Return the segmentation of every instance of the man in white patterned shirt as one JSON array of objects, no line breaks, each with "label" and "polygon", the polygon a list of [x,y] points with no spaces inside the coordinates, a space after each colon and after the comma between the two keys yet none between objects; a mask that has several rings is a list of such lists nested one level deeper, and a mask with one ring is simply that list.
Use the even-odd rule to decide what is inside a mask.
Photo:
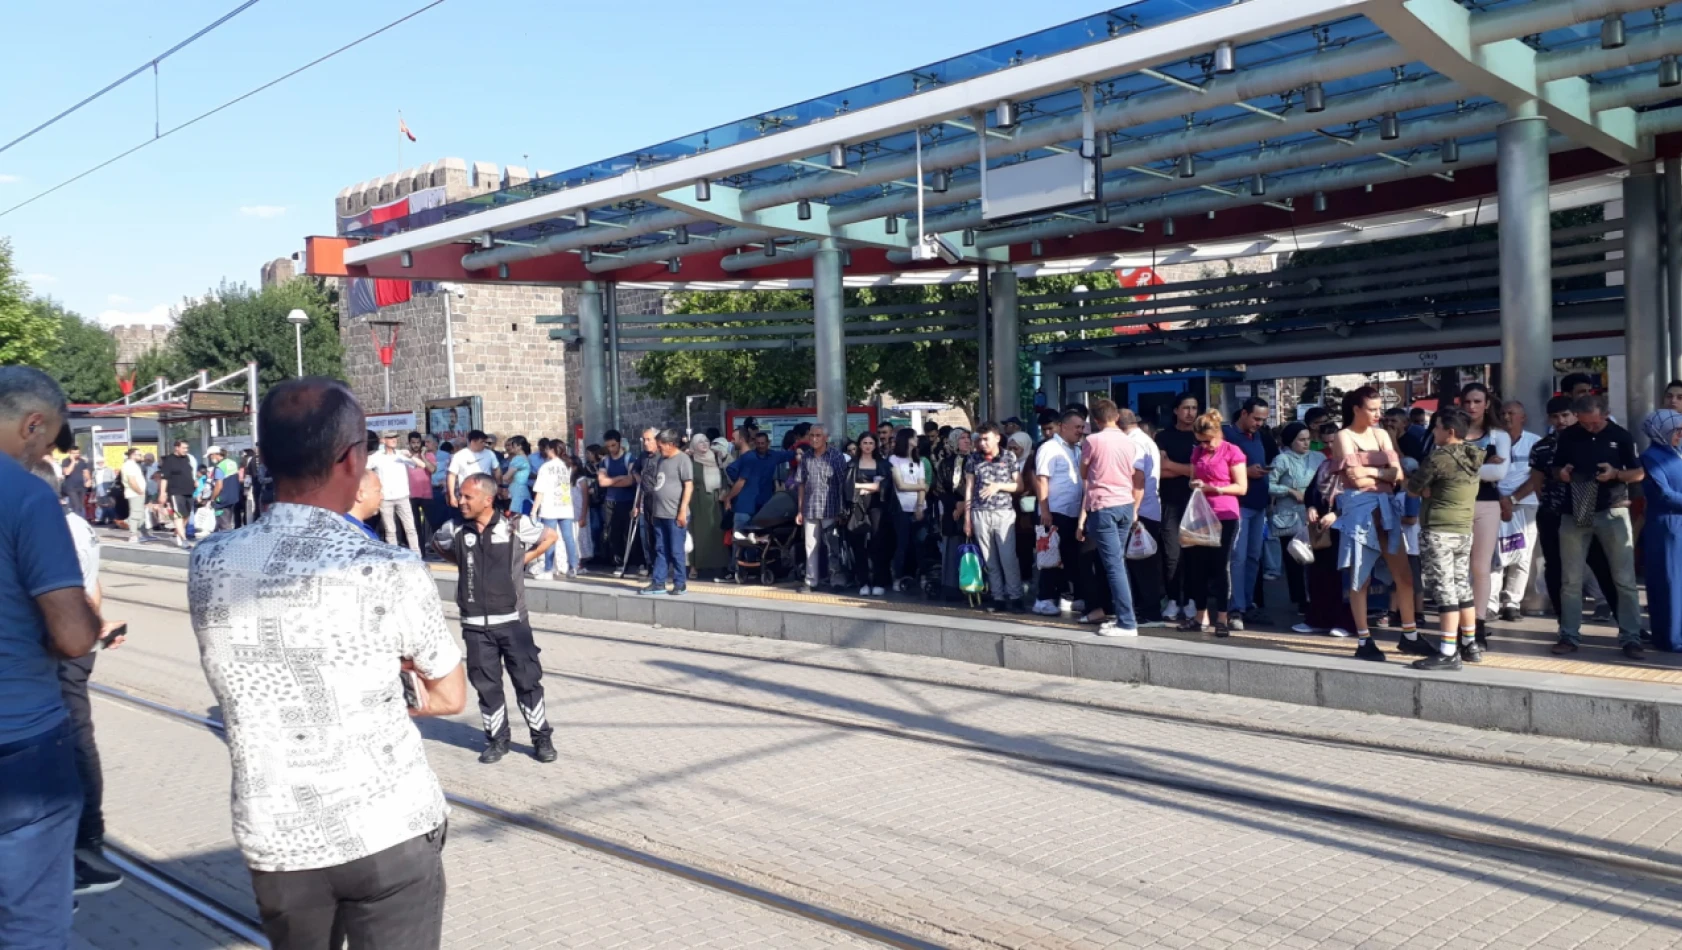
[{"label": "man in white patterned shirt", "polygon": [[[205,675],[223,711],[232,765],[234,834],[248,865],[266,933],[274,950],[351,945],[436,950],[441,940],[444,888],[442,858],[448,808],[410,716],[455,714],[465,706],[462,653],[447,628],[429,571],[412,551],[375,541],[344,519],[365,473],[367,458],[364,412],[344,384],[314,377],[275,385],[260,407],[258,444],[276,483],[277,503],[254,526],[212,536],[193,550],[188,597]],[[405,703],[405,680],[416,698]]]}]

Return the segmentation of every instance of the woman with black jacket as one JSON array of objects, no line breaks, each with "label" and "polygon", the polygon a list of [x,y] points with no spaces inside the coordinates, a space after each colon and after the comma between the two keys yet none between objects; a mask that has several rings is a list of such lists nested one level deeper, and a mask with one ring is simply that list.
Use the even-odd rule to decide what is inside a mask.
[{"label": "woman with black jacket", "polygon": [[878,460],[875,436],[866,432],[858,441],[859,451],[848,468],[848,481],[852,488],[851,499],[843,525],[853,560],[852,577],[860,585],[859,596],[883,596],[889,580],[888,548],[884,541],[889,532],[883,522],[882,498],[883,487],[887,482],[887,466]]}]

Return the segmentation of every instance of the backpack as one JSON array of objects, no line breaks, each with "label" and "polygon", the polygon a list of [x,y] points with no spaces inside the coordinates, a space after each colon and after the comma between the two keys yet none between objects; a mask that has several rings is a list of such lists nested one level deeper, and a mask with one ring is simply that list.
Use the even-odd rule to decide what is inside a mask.
[{"label": "backpack", "polygon": [[986,580],[979,548],[970,542],[960,546],[959,551],[958,577],[960,590],[977,601],[986,589]]}]

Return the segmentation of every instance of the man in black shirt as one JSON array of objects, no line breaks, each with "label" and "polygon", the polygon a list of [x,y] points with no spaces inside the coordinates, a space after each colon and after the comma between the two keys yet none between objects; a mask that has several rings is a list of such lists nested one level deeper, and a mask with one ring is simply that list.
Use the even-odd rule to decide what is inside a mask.
[{"label": "man in black shirt", "polygon": [[[1191,459],[1196,440],[1191,427],[1199,412],[1199,398],[1189,392],[1178,395],[1173,408],[1173,425],[1158,432],[1155,439],[1163,457],[1159,485],[1163,531],[1162,543],[1160,547],[1167,604],[1163,614],[1165,620],[1172,622],[1179,618],[1185,598],[1179,527],[1191,495],[1190,482],[1192,474]],[[1195,608],[1187,602],[1184,607],[1195,614]]]},{"label": "man in black shirt", "polygon": [[1578,423],[1559,433],[1551,463],[1555,478],[1568,489],[1570,507],[1561,519],[1559,540],[1563,579],[1560,639],[1552,651],[1561,655],[1576,652],[1580,635],[1583,575],[1591,539],[1598,540],[1607,554],[1616,591],[1619,640],[1626,657],[1641,658],[1639,602],[1634,567],[1633,534],[1629,514],[1629,485],[1644,480],[1632,435],[1609,419],[1606,402],[1603,396],[1590,394],[1577,397],[1572,404]]},{"label": "man in black shirt", "polygon": [[196,487],[196,474],[186,441],[177,441],[174,445],[172,454],[162,460],[158,469],[158,476],[163,483],[163,494],[167,497],[178,548],[187,548],[186,528],[193,514],[194,508],[193,499]]},{"label": "man in black shirt", "polygon": [[60,493],[66,501],[70,511],[80,517],[86,517],[86,503],[93,476],[92,468],[88,460],[83,457],[79,446],[72,446],[68,455],[61,464],[61,472]]},{"label": "man in black shirt", "polygon": [[[1553,461],[1559,433],[1575,425],[1576,420],[1570,396],[1555,396],[1546,404],[1551,431],[1533,446],[1530,458],[1530,480],[1513,495],[1514,502],[1533,493],[1538,497],[1537,532],[1544,565],[1544,584],[1556,618],[1563,614],[1562,575],[1559,536],[1561,521],[1571,509],[1569,487],[1555,478]],[[1605,553],[1597,539],[1590,543],[1586,562],[1604,600],[1604,591],[1616,589]]]}]

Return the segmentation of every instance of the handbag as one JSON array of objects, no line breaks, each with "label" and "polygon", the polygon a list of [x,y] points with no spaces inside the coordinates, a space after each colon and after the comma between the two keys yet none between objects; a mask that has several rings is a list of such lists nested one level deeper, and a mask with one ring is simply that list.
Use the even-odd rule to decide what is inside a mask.
[{"label": "handbag", "polygon": [[1315,557],[1312,546],[1304,538],[1302,534],[1293,537],[1287,546],[1288,553],[1296,562],[1302,565],[1307,565],[1312,563]]},{"label": "handbag", "polygon": [[1055,526],[1036,525],[1035,558],[1035,566],[1043,571],[1062,567],[1059,546],[1057,542],[1057,530]]},{"label": "handbag", "polygon": [[1179,527],[1182,547],[1220,547],[1222,530],[1219,522],[1204,492],[1194,492],[1187,505]]},{"label": "handbag", "polygon": [[1136,519],[1130,531],[1125,553],[1126,559],[1135,560],[1146,560],[1156,555],[1158,548],[1154,539],[1141,522]]}]

